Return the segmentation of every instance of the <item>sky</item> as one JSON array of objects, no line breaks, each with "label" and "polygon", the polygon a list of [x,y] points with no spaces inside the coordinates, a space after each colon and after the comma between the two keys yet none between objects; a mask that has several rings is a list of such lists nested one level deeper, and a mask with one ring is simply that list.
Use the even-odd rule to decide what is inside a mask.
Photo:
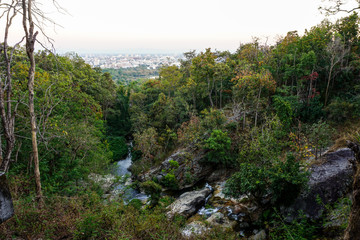
[{"label": "sky", "polygon": [[268,43],[274,43],[279,36],[284,36],[289,31],[297,30],[301,34],[306,30],[319,23],[326,17],[319,12],[318,7],[322,4],[321,0],[180,0],[64,0],[57,0],[68,13],[64,14],[59,13],[49,6],[52,1],[44,0],[44,8],[49,17],[60,25],[54,28],[50,27],[45,31],[55,42],[55,47],[58,53],[70,52],[85,53],[181,53],[191,50],[197,50],[201,51],[209,47],[213,49],[235,51],[241,43],[251,42],[252,37],[259,37],[264,43],[268,38]]}]

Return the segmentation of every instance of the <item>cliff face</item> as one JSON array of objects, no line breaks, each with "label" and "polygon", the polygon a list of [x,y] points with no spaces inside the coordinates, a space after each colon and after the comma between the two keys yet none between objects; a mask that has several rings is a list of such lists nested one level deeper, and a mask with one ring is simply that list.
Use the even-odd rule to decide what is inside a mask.
[{"label": "cliff face", "polygon": [[325,154],[322,164],[314,165],[309,169],[310,173],[308,187],[308,189],[301,194],[290,207],[284,208],[283,212],[286,217],[290,214],[289,220],[296,216],[298,211],[301,210],[309,217],[316,219],[320,217],[324,209],[324,205],[334,203],[340,198],[349,193],[351,189],[351,185],[354,173],[352,166],[349,160],[354,158],[354,154],[350,148],[345,148]]},{"label": "cliff face", "polygon": [[0,223],[4,222],[10,218],[14,215],[14,210],[10,192],[8,188],[8,187],[5,174],[4,173],[0,173]]}]

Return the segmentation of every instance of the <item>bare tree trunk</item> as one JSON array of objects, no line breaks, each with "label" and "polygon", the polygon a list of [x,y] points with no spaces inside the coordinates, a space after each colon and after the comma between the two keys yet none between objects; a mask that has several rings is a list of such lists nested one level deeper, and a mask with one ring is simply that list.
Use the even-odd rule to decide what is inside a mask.
[{"label": "bare tree trunk", "polygon": [[210,103],[212,108],[214,107],[214,105],[212,99],[212,92],[211,83],[209,77],[207,77],[208,87],[208,94]]},{"label": "bare tree trunk", "polygon": [[360,238],[360,147],[358,144],[348,141],[347,140],[347,144],[350,149],[355,153],[355,158],[356,159],[350,160],[353,165],[353,166],[355,173],[353,183],[352,205],[348,226],[345,231],[344,240],[355,240]]},{"label": "bare tree trunk", "polygon": [[223,85],[223,80],[221,79],[220,95],[220,109],[222,109],[222,99]]},{"label": "bare tree trunk", "polygon": [[260,101],[261,93],[261,86],[259,92],[256,106],[255,121],[255,128],[257,126],[258,112],[259,105]]},{"label": "bare tree trunk", "polygon": [[11,104],[12,92],[12,79],[11,66],[13,54],[16,48],[22,41],[15,45],[11,53],[9,53],[8,39],[10,27],[11,27],[13,19],[14,19],[17,13],[17,1],[13,1],[12,3],[6,6],[4,11],[5,21],[5,25],[4,40],[1,47],[0,52],[4,55],[5,72],[4,77],[0,79],[0,116],[6,144],[4,155],[3,155],[1,147],[0,171],[7,172],[9,168],[11,159],[11,155],[15,145],[15,136],[14,131],[15,119],[17,104],[14,109]]},{"label": "bare tree trunk", "polygon": [[34,163],[34,171],[36,187],[36,196],[39,206],[42,207],[43,203],[43,199],[41,183],[39,165],[38,151],[37,140],[37,135],[36,118],[34,106],[34,88],[35,68],[35,64],[34,49],[36,38],[38,32],[34,32],[34,23],[32,17],[32,0],[22,0],[23,16],[23,27],[25,32],[26,38],[26,51],[30,62],[30,66],[28,74],[28,80],[29,102],[29,107],[31,130],[32,148],[32,152]]},{"label": "bare tree trunk", "polygon": [[332,76],[333,66],[334,68],[334,62],[332,58],[331,62],[331,66],[330,67],[328,79],[327,84],[325,95],[325,101],[324,106],[327,106],[328,97],[329,93],[329,88]]}]

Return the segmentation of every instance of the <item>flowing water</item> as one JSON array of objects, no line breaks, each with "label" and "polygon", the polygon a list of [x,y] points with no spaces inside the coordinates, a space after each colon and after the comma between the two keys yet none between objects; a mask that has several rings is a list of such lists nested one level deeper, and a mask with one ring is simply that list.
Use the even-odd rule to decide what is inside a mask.
[{"label": "flowing water", "polygon": [[132,160],[131,149],[132,143],[131,145],[130,143],[128,156],[124,159],[117,162],[115,166],[113,171],[114,175],[121,177],[122,179],[121,183],[120,183],[114,187],[114,191],[117,193],[122,194],[124,200],[127,202],[131,201],[133,199],[138,199],[142,201],[148,199],[148,196],[143,193],[142,193],[135,189],[131,188],[131,171],[130,173],[129,168],[132,164]]}]

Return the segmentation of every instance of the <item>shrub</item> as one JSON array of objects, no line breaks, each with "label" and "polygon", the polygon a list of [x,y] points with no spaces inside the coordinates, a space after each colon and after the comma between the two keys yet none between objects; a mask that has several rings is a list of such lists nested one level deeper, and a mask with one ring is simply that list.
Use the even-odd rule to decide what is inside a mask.
[{"label": "shrub", "polygon": [[210,163],[220,164],[225,166],[229,166],[231,163],[231,159],[228,154],[231,146],[231,140],[227,133],[222,131],[223,130],[213,130],[210,137],[206,140],[205,141],[205,148],[206,148],[211,151],[207,154],[206,161]]},{"label": "shrub", "polygon": [[240,170],[231,177],[227,182],[225,186],[225,194],[229,196],[238,197],[243,194],[247,194],[259,201],[265,194],[270,193],[272,198],[271,202],[275,205],[286,205],[292,202],[296,198],[302,187],[306,186],[308,173],[300,168],[300,164],[296,162],[294,156],[289,155],[285,162],[278,161],[269,167],[263,165],[259,166],[249,163],[244,163],[240,165]]},{"label": "shrub", "polygon": [[152,206],[157,205],[158,202],[160,198],[161,190],[162,192],[162,187],[158,184],[153,181],[150,181],[150,180],[143,183],[142,183],[140,187],[144,190],[147,195],[150,195],[151,204]]},{"label": "shrub", "polygon": [[173,190],[177,190],[179,188],[178,183],[178,182],[175,175],[172,173],[167,173],[162,180],[162,185],[169,189]]}]

